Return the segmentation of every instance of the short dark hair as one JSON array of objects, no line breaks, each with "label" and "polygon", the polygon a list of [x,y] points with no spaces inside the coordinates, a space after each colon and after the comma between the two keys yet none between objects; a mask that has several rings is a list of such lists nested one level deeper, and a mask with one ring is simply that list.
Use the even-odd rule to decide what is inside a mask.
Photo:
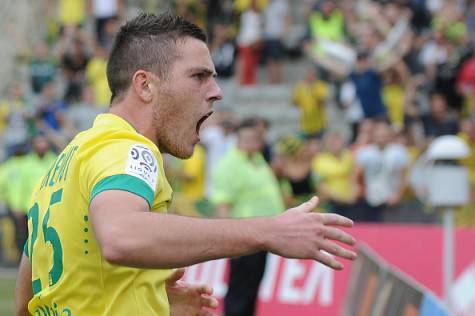
[{"label": "short dark hair", "polygon": [[166,12],[159,15],[142,13],[128,22],[120,28],[116,36],[109,58],[107,66],[107,77],[109,86],[112,93],[111,101],[125,91],[130,85],[132,76],[137,70],[141,69],[152,72],[162,78],[166,76],[174,60],[178,57],[176,51],[176,44],[178,40],[187,37],[195,38],[204,42],[208,41],[205,33],[201,28],[185,19],[170,12]]},{"label": "short dark hair", "polygon": [[252,128],[256,128],[258,125],[258,120],[254,118],[244,118],[240,123],[237,128],[237,131],[239,131],[243,129]]}]

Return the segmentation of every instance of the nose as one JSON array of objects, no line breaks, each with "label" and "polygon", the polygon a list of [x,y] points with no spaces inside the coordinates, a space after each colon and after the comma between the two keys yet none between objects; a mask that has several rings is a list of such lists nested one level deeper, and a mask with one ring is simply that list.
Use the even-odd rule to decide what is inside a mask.
[{"label": "nose", "polygon": [[219,86],[215,78],[212,78],[211,82],[211,86],[207,99],[209,100],[207,101],[213,102],[217,101],[222,100],[223,96],[223,94],[222,90]]}]

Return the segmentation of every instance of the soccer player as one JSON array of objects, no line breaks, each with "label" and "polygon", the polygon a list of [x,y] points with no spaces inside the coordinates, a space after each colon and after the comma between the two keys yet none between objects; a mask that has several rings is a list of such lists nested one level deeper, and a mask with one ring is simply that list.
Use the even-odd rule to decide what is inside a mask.
[{"label": "soccer player", "polygon": [[212,112],[212,102],[222,99],[222,93],[215,80],[215,70],[206,43],[206,37],[201,29],[179,17],[167,13],[159,16],[142,14],[120,28],[109,58],[107,74],[112,96],[110,112],[97,117],[92,128],[77,135],[59,156],[37,186],[29,213],[29,234],[19,271],[16,293],[17,313],[47,315],[160,315],[199,316],[212,315],[205,308],[217,306],[207,286],[191,286],[179,282],[183,270],[169,270],[217,258],[241,256],[265,250],[287,257],[313,259],[339,270],[343,264],[324,252],[354,260],[355,253],[336,244],[333,239],[352,245],[355,239],[335,226],[352,227],[352,221],[338,215],[313,213],[318,201],[317,197],[278,216],[267,218],[237,219],[199,219],[165,214],[172,197],[172,190],[165,177],[161,153],[169,153],[180,158],[190,157],[199,138],[200,126]]}]

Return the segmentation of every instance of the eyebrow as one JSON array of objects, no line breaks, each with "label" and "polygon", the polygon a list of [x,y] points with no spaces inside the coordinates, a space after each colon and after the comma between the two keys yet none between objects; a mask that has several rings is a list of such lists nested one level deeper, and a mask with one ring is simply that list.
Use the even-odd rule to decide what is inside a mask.
[{"label": "eyebrow", "polygon": [[217,75],[216,71],[212,69],[205,67],[194,67],[189,70],[189,73],[204,73],[211,76],[216,77]]}]

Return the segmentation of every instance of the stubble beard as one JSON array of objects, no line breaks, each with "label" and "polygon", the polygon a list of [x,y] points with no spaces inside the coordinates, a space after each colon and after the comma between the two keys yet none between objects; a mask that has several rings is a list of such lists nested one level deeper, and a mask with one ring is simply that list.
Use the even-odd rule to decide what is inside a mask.
[{"label": "stubble beard", "polygon": [[167,104],[168,109],[164,107],[160,108],[158,104],[155,105],[153,113],[153,120],[155,128],[155,133],[156,143],[161,153],[167,153],[178,158],[183,159],[188,159],[191,155],[186,149],[184,143],[186,140],[176,132],[180,130],[179,121],[177,118],[177,113],[173,111],[173,102],[171,97],[167,96],[162,100],[161,104]]}]

